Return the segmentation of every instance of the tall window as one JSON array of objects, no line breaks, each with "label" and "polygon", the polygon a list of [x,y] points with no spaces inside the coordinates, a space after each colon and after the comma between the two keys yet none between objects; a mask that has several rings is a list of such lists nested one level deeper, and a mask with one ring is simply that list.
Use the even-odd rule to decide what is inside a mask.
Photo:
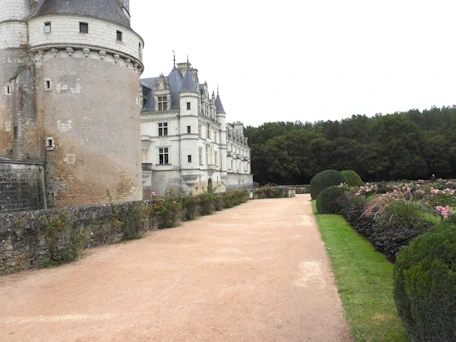
[{"label": "tall window", "polygon": [[188,155],[188,163],[191,163],[192,161],[192,155]]},{"label": "tall window", "polygon": [[217,143],[217,133],[218,132],[214,131],[214,142]]},{"label": "tall window", "polygon": [[191,102],[187,102],[187,110],[190,110],[191,108]]},{"label": "tall window", "polygon": [[218,155],[217,151],[214,151],[214,158],[215,164],[218,168]]},{"label": "tall window", "polygon": [[208,123],[207,128],[207,137],[209,140],[211,136],[210,131],[210,126]]},{"label": "tall window", "polygon": [[199,164],[202,165],[203,165],[203,157],[202,153],[203,153],[202,151],[202,147],[199,147]]},{"label": "tall window", "polygon": [[117,29],[116,33],[116,37],[117,41],[122,41],[122,31],[118,31]]},{"label": "tall window", "polygon": [[159,148],[159,164],[169,164],[169,159],[168,148]]},{"label": "tall window", "polygon": [[89,31],[89,27],[88,23],[81,22],[79,23],[80,25],[80,33],[88,33]]},{"label": "tall window", "polygon": [[191,126],[187,126],[187,133],[190,134],[191,132]]},{"label": "tall window", "polygon": [[158,123],[158,130],[159,136],[168,136],[168,123],[164,122],[166,123]]},{"label": "tall window", "polygon": [[47,33],[51,33],[51,22],[45,22],[44,25],[44,32]]},{"label": "tall window", "polygon": [[158,96],[158,110],[161,111],[166,111],[168,109],[167,104],[167,96]]},{"label": "tall window", "polygon": [[201,137],[202,137],[202,127],[200,124],[198,127],[198,136]]},{"label": "tall window", "polygon": [[207,145],[205,149],[206,155],[206,164],[209,165],[209,154],[208,151],[209,153],[208,149]]}]

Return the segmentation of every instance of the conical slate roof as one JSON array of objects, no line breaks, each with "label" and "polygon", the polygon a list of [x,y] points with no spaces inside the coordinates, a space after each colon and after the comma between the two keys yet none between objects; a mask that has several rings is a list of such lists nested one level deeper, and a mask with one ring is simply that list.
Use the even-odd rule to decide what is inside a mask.
[{"label": "conical slate roof", "polygon": [[219,94],[217,94],[216,101],[215,100],[216,109],[216,113],[221,113],[226,114],[226,113],[223,107]]},{"label": "conical slate roof", "polygon": [[185,74],[184,80],[183,81],[179,92],[193,92],[197,93],[196,85],[195,84],[192,77],[190,69],[188,68]]},{"label": "conical slate roof", "polygon": [[155,98],[153,90],[152,92],[151,90],[145,100],[143,109],[141,110],[144,112],[150,112],[155,111]]},{"label": "conical slate roof", "polygon": [[118,4],[116,0],[44,0],[44,2],[33,17],[56,14],[79,15],[92,17],[105,20],[116,23],[123,26],[130,27],[130,24]]},{"label": "conical slate roof", "polygon": [[183,81],[183,77],[180,71],[174,66],[174,67],[168,76],[167,80],[169,84],[170,88],[171,96],[171,109],[179,109],[180,107],[180,102],[179,91],[181,87]]}]

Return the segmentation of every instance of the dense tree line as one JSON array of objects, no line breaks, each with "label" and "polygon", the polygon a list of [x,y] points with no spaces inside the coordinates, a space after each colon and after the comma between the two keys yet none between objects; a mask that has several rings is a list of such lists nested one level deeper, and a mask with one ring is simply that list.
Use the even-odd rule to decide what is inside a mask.
[{"label": "dense tree line", "polygon": [[249,144],[251,148],[252,170],[256,180],[262,184],[270,183],[283,184],[307,184],[316,173],[326,169],[353,169],[366,181],[382,181],[406,179],[428,179],[434,173],[438,178],[456,178],[456,107],[432,108],[424,111],[414,110],[386,115],[378,114],[373,117],[358,115],[339,121],[319,121],[314,123],[290,122],[269,122],[257,127],[247,126],[244,133],[249,139]]}]

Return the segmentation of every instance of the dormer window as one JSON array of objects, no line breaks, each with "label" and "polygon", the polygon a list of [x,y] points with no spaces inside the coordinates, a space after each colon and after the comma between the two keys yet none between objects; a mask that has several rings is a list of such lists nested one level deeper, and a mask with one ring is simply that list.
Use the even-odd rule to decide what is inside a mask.
[{"label": "dormer window", "polygon": [[44,32],[47,33],[51,33],[51,22],[45,22],[44,25]]},{"label": "dormer window", "polygon": [[167,96],[158,96],[158,111],[166,111],[168,109],[167,104]]},{"label": "dormer window", "polygon": [[116,37],[117,41],[122,41],[122,31],[117,31],[116,33]]},{"label": "dormer window", "polygon": [[88,23],[82,22],[79,23],[80,29],[80,33],[89,33],[89,27]]}]

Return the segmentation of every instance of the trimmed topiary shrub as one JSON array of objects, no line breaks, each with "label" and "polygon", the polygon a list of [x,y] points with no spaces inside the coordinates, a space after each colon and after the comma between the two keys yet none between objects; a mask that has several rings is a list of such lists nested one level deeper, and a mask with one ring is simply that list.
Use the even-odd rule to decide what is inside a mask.
[{"label": "trimmed topiary shrub", "polygon": [[342,208],[340,202],[341,197],[344,195],[344,191],[340,187],[336,186],[331,186],[322,190],[320,194],[318,195],[316,204],[318,213],[321,214],[335,214],[340,213]]},{"label": "trimmed topiary shrub", "polygon": [[399,314],[411,341],[434,341],[445,342],[456,341],[456,228],[453,224],[443,223],[429,232],[420,236],[411,242],[409,246],[401,250],[394,269],[394,297]]},{"label": "trimmed topiary shrub", "polygon": [[340,172],[335,170],[325,170],[315,175],[312,179],[310,183],[310,191],[312,199],[317,199],[317,197],[322,190],[330,186],[339,185],[344,182],[344,179]]},{"label": "trimmed topiary shrub", "polygon": [[341,174],[344,179],[345,183],[350,187],[359,187],[363,185],[364,184],[361,178],[355,171],[351,170],[345,170],[341,171]]}]

